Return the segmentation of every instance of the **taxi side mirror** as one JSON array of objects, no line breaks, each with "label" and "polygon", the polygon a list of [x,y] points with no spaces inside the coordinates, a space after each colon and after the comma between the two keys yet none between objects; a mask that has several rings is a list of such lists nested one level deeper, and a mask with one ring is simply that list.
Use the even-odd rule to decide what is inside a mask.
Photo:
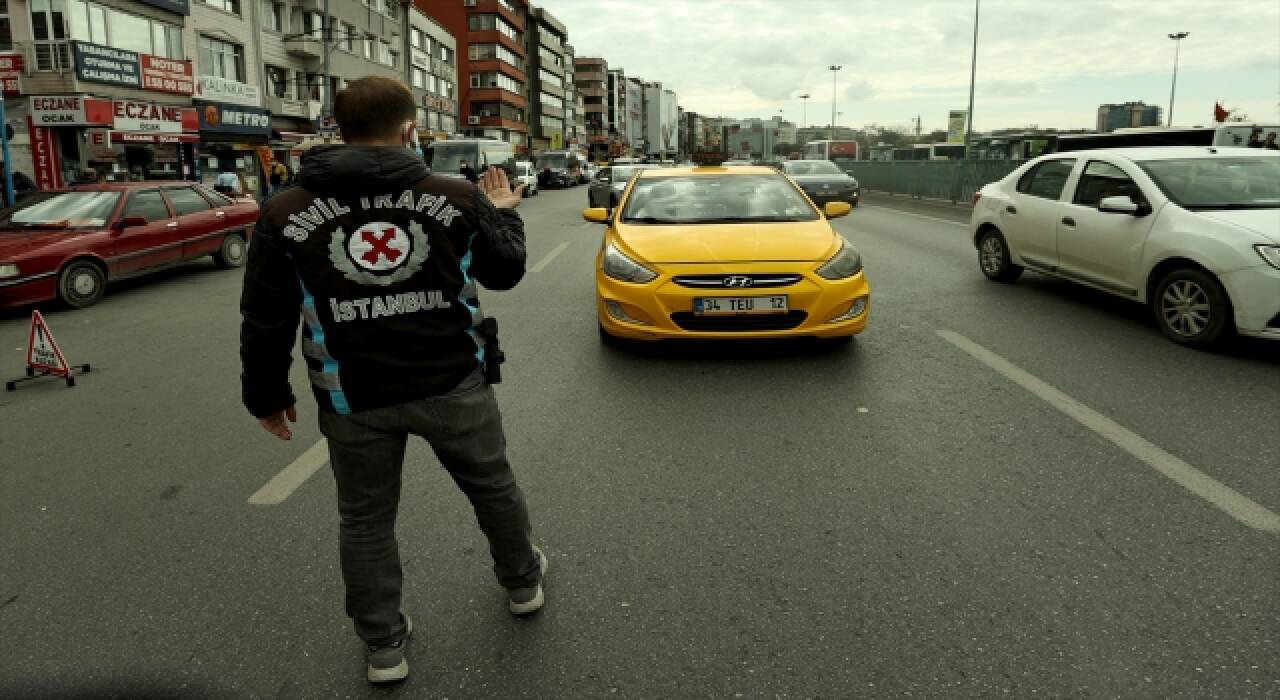
[{"label": "taxi side mirror", "polygon": [[831,219],[842,217],[848,215],[852,210],[852,206],[846,202],[829,202],[824,205],[823,210],[826,218]]},{"label": "taxi side mirror", "polygon": [[604,208],[589,208],[583,210],[582,215],[584,219],[589,222],[605,224],[609,223],[609,210]]}]

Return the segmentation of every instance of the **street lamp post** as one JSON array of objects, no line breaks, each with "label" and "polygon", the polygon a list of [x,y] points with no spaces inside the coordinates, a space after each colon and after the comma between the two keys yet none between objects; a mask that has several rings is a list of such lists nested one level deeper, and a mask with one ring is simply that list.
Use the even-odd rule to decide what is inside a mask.
[{"label": "street lamp post", "polygon": [[1172,80],[1167,126],[1171,128],[1173,124],[1174,102],[1176,91],[1176,84],[1180,44],[1181,40],[1189,36],[1189,32],[1183,31],[1184,32],[1171,33],[1167,36],[1175,42],[1175,57]]},{"label": "street lamp post", "polygon": [[836,128],[836,88],[838,71],[842,69],[842,65],[832,65],[828,67],[832,71],[833,79],[832,116],[831,123],[831,140],[835,140]]},{"label": "street lamp post", "polygon": [[802,101],[802,121],[801,126],[802,128],[807,127],[807,100],[812,96],[808,93],[799,95],[799,97]]}]

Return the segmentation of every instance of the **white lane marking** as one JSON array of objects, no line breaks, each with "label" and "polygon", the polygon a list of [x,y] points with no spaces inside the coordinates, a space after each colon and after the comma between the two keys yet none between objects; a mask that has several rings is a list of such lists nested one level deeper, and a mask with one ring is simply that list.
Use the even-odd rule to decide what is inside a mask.
[{"label": "white lane marking", "polygon": [[558,245],[529,270],[532,272],[538,273],[545,269],[559,254],[568,247],[569,244],[566,240]]},{"label": "white lane marking", "polygon": [[937,330],[938,335],[1106,439],[1162,474],[1249,527],[1267,532],[1280,533],[1280,516],[1115,422],[962,335],[948,330]]},{"label": "white lane marking", "polygon": [[249,503],[255,505],[278,505],[284,501],[317,471],[328,462],[329,456],[326,440],[321,439],[268,482],[248,499]]},{"label": "white lane marking", "polygon": [[894,213],[951,225],[968,227],[969,224],[946,219],[913,213],[904,211],[891,207],[861,204],[860,208],[867,208],[869,209]]}]

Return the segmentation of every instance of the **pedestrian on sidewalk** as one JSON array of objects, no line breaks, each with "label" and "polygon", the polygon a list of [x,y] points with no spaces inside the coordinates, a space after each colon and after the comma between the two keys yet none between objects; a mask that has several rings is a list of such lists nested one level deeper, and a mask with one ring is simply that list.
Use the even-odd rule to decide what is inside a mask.
[{"label": "pedestrian on sidewalk", "polygon": [[496,290],[511,290],[524,276],[526,259],[524,227],[516,211],[523,189],[512,190],[502,169],[488,168],[477,187],[458,180],[429,176],[424,160],[411,150],[417,110],[412,93],[400,81],[368,76],[350,83],[335,99],[334,111],[345,145],[315,146],[303,159],[296,185],[264,203],[248,258],[241,304],[242,387],[244,404],[269,434],[289,441],[297,412],[288,377],[300,317],[303,323],[303,348],[336,483],[340,521],[340,556],[347,613],[367,648],[367,678],[371,683],[399,681],[409,674],[404,652],[414,626],[402,607],[402,572],[395,530],[406,444],[410,434],[424,438],[471,504],[488,544],[508,611],[521,616],[541,609],[546,559],[532,541],[527,505],[507,459],[500,412],[485,369],[496,341],[479,308],[477,284]]}]

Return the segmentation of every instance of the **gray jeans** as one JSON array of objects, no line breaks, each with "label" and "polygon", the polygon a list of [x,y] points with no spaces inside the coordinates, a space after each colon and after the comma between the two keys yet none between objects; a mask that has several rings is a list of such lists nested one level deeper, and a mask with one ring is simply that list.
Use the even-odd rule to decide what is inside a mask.
[{"label": "gray jeans", "polygon": [[346,591],[346,613],[353,619],[357,634],[369,645],[398,641],[405,633],[401,612],[402,571],[395,531],[405,450],[410,433],[426,439],[447,471],[471,503],[482,531],[487,536],[498,582],[507,589],[537,586],[540,573],[531,543],[531,528],[524,498],[505,455],[505,439],[496,398],[478,369],[447,394],[344,416],[321,411],[319,422],[321,431],[328,439],[331,466],[336,480],[340,517],[340,560]]}]

